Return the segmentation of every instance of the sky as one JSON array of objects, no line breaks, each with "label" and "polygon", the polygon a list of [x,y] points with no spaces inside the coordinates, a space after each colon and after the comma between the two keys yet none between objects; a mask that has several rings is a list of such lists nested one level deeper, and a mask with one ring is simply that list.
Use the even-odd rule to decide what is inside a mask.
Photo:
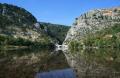
[{"label": "sky", "polygon": [[37,19],[38,21],[43,22],[47,22],[56,24],[71,25],[72,25],[76,17],[78,17],[82,14],[90,10],[104,8],[108,8],[120,6],[120,0],[0,0],[0,3],[6,3],[16,5],[20,7],[24,8],[28,11],[32,13]]}]

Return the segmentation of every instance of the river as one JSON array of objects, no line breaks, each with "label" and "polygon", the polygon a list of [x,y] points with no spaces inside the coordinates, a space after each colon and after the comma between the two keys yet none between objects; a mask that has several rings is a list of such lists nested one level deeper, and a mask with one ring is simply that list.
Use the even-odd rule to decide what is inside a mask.
[{"label": "river", "polygon": [[[40,50],[34,49],[20,49],[18,50],[10,50],[0,51],[0,78],[35,78],[33,77],[38,78],[75,78],[75,74],[71,68],[70,68],[64,55],[62,52],[63,51],[55,52],[51,50],[44,50],[38,49]],[[119,49],[103,48],[105,49],[101,49],[93,50],[95,49],[79,50],[78,52],[74,52],[80,55],[78,55],[79,57],[82,53],[82,57],[86,57],[85,60],[87,60],[89,62],[96,61],[96,63],[104,65],[108,67],[112,68],[117,71],[120,71],[120,67],[119,69],[120,63],[120,49]],[[80,63],[79,61],[78,63]]]}]

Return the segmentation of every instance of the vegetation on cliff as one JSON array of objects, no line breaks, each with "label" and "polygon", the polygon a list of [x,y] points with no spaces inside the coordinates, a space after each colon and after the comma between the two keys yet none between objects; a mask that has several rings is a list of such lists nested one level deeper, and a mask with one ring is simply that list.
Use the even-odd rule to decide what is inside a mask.
[{"label": "vegetation on cliff", "polygon": [[96,33],[89,33],[86,35],[87,36],[83,38],[78,41],[76,40],[71,41],[70,43],[70,47],[75,47],[73,46],[79,47],[80,44],[80,46],[83,45],[87,47],[94,47],[103,48],[101,47],[106,48],[104,47],[118,48],[120,47],[120,24],[116,24],[113,26],[111,26],[107,28],[102,29],[101,31],[97,31]]},{"label": "vegetation on cliff", "polygon": [[120,47],[120,24],[115,24],[115,25],[111,27],[111,26],[102,30],[97,32],[94,34],[88,34],[87,36],[83,41],[84,45],[87,46],[99,47],[103,47],[106,48],[104,47],[118,48]]}]

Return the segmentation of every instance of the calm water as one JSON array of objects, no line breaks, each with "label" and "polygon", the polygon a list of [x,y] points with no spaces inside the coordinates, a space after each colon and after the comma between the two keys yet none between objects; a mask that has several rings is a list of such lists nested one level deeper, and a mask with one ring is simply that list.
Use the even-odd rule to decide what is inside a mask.
[{"label": "calm water", "polygon": [[42,73],[38,73],[35,78],[75,78],[75,74],[72,69],[65,69],[63,70],[59,70],[47,72]]},{"label": "calm water", "polygon": [[[29,49],[26,49],[22,50],[18,50],[4,51],[0,51],[0,78],[34,78],[34,77],[39,78],[75,78],[75,74],[72,69],[67,69],[65,68],[69,68],[66,60],[64,55],[61,51],[59,52],[53,52],[49,50],[43,50]],[[113,69],[117,71],[118,73],[120,70],[120,49],[104,48],[102,49],[92,49],[80,50],[76,52],[74,53],[76,53],[84,58],[85,56],[85,60],[86,60],[91,63],[93,60],[97,62],[96,63],[104,65]],[[53,70],[55,71],[50,71]],[[38,72],[37,74],[35,73]],[[38,73],[41,72],[43,73]],[[47,72],[48,71],[50,72]]]},{"label": "calm water", "polygon": [[[4,50],[0,51],[0,78],[34,78],[36,74],[36,72],[44,72],[54,70],[69,68],[69,67],[66,60],[65,59],[64,54],[61,52],[55,52],[51,50],[31,49],[19,49],[15,50]],[[73,71],[69,72],[68,73],[68,74],[72,72]],[[69,70],[64,70],[67,71],[71,71]],[[70,77],[68,78],[72,78],[74,77]],[[66,76],[65,74],[64,76]]]}]

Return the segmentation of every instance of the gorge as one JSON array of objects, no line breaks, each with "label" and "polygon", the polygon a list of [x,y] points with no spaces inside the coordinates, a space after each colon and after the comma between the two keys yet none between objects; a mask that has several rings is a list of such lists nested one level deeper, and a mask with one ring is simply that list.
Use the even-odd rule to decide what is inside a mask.
[{"label": "gorge", "polygon": [[[114,8],[100,9],[92,10],[88,12],[83,14],[79,17],[76,18],[75,21],[71,27],[69,26],[40,22],[29,12],[24,9],[13,5],[7,4],[0,4],[0,70],[0,78],[34,78],[36,74],[36,73],[49,72],[50,72],[54,70],[71,68],[71,69],[66,70],[71,72],[67,72],[70,76],[67,75],[62,73],[63,77],[75,77],[71,75],[73,72],[76,73],[76,78],[119,78],[120,76],[120,42],[120,8],[118,7]],[[64,50],[62,51],[55,51],[55,44],[58,44],[59,48]],[[54,74],[53,71],[52,74]]]}]

